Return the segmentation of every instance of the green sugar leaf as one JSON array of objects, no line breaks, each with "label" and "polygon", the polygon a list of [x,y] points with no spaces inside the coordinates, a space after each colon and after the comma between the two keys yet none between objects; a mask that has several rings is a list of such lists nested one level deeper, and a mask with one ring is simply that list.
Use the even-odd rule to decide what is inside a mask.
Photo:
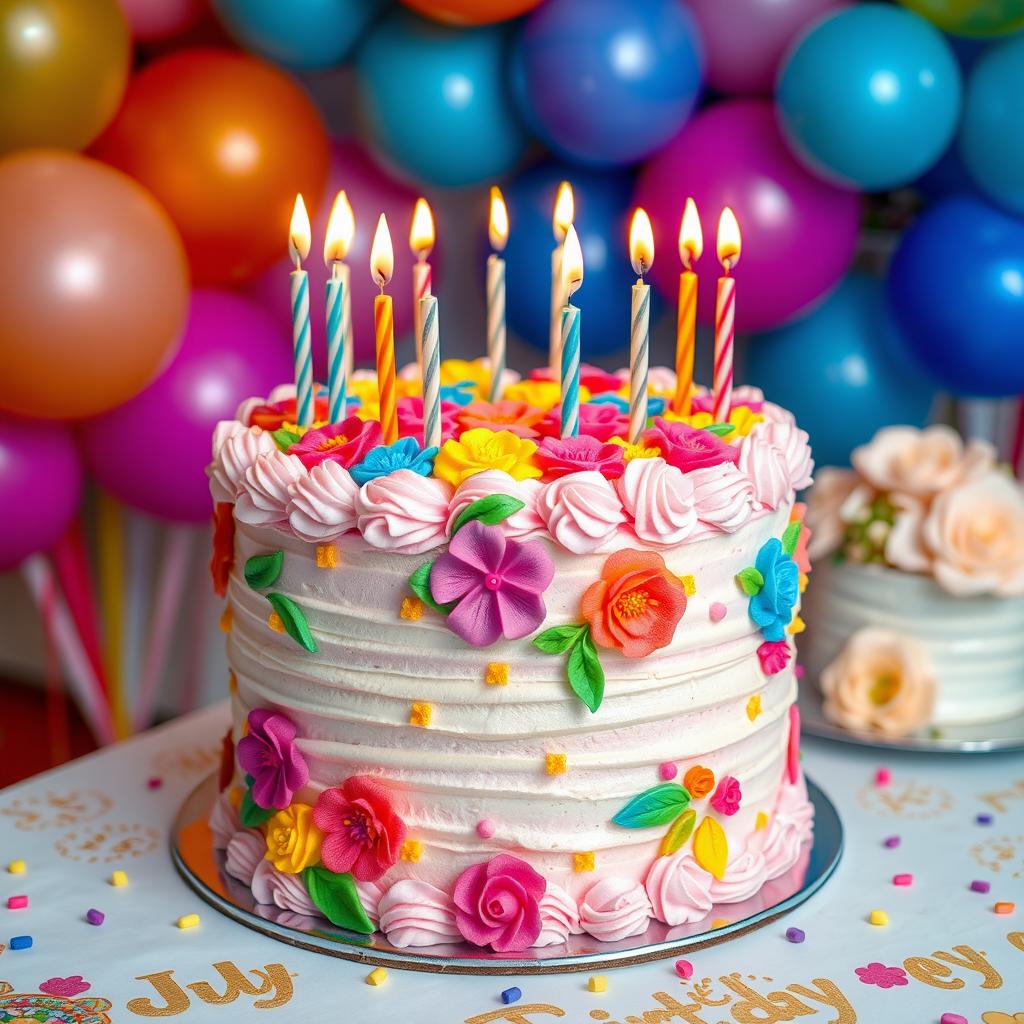
[{"label": "green sugar leaf", "polygon": [[692,833],[696,822],[696,812],[690,807],[682,813],[673,823],[664,838],[659,851],[659,855],[664,856],[677,852],[686,842]]},{"label": "green sugar leaf", "polygon": [[754,567],[747,567],[739,572],[736,578],[745,594],[752,597],[758,594],[764,585],[764,576]]},{"label": "green sugar leaf", "polygon": [[281,619],[288,634],[294,641],[311,653],[317,653],[318,647],[310,629],[304,613],[300,607],[288,596],[278,593],[267,594],[268,600]]},{"label": "green sugar leaf", "polygon": [[792,556],[794,553],[798,544],[801,531],[801,522],[792,522],[787,527],[782,536],[781,540],[782,548],[785,554]]},{"label": "green sugar leaf", "polygon": [[715,423],[702,428],[719,437],[727,436],[735,431],[735,425],[728,423]]},{"label": "green sugar leaf", "polygon": [[272,432],[271,436],[277,446],[282,452],[287,453],[291,446],[298,443],[301,439],[301,434],[282,427]]},{"label": "green sugar leaf", "polygon": [[375,930],[363,907],[350,873],[337,874],[320,865],[307,868],[303,873],[303,879],[312,902],[329,921],[339,927],[362,934],[370,934]]},{"label": "green sugar leaf", "polygon": [[563,653],[573,647],[588,627],[581,625],[567,625],[547,629],[532,639],[532,644],[539,650],[548,654],[558,654]]},{"label": "green sugar leaf", "polygon": [[614,823],[626,828],[635,829],[667,824],[678,816],[688,807],[690,796],[687,790],[677,783],[667,782],[649,789],[630,800],[612,819]]},{"label": "green sugar leaf", "polygon": [[432,561],[421,564],[409,577],[409,585],[414,594],[428,606],[440,614],[447,615],[455,605],[455,601],[446,606],[438,603],[434,598],[430,589],[430,574],[434,563]]},{"label": "green sugar leaf", "polygon": [[597,711],[602,702],[605,685],[605,677],[596,648],[591,638],[589,627],[583,627],[583,631],[578,641],[571,648],[567,662],[567,677],[573,691],[592,713]]},{"label": "green sugar leaf", "polygon": [[459,515],[455,522],[452,532],[452,537],[463,526],[470,521],[477,520],[487,525],[497,525],[525,507],[525,503],[514,497],[504,494],[494,494],[474,501]]},{"label": "green sugar leaf", "polygon": [[253,556],[247,560],[244,569],[244,574],[247,584],[253,589],[262,589],[272,586],[277,580],[283,567],[284,553],[280,550]]},{"label": "green sugar leaf", "polygon": [[239,817],[242,824],[247,828],[258,828],[277,812],[273,809],[263,808],[256,804],[252,796],[253,776],[245,775],[246,788],[239,811]]}]

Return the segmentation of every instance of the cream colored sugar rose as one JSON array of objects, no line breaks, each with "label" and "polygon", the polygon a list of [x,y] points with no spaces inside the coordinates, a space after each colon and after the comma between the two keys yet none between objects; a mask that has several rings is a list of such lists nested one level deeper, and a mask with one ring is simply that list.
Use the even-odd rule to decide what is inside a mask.
[{"label": "cream colored sugar rose", "polygon": [[927,652],[919,641],[887,629],[865,628],[852,635],[839,655],[822,673],[820,682],[824,697],[823,711],[827,719],[845,728],[878,732],[891,736],[904,736],[927,724],[932,716],[936,686],[931,671]]},{"label": "cream colored sugar rose", "polygon": [[812,561],[829,554],[841,545],[846,527],[843,511],[851,495],[858,489],[859,479],[855,471],[826,466],[818,471],[808,499],[808,505],[805,522],[812,536],[808,548],[808,553]]}]

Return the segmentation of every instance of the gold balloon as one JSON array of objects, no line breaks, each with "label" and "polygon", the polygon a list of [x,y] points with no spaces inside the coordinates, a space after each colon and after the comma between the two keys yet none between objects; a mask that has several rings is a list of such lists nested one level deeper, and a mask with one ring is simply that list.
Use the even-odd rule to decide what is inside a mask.
[{"label": "gold balloon", "polygon": [[898,0],[904,6],[929,20],[944,32],[970,37],[987,38],[1009,34],[1024,28],[1024,7],[1021,0]]},{"label": "gold balloon", "polygon": [[91,143],[111,120],[121,102],[129,74],[131,50],[129,28],[116,0],[0,0],[0,153],[36,146],[82,149]]}]

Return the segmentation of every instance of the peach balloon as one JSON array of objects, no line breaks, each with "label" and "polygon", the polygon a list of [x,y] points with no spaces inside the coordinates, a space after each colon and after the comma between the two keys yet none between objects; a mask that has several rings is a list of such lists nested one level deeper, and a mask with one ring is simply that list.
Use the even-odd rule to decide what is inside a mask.
[{"label": "peach balloon", "polygon": [[0,306],[0,410],[48,420],[84,418],[109,410],[141,391],[170,359],[177,347],[187,312],[189,292],[188,271],[182,243],[170,219],[150,193],[122,173],[86,157],[61,151],[33,150],[0,159],[0,279],[4,284],[4,298]]}]

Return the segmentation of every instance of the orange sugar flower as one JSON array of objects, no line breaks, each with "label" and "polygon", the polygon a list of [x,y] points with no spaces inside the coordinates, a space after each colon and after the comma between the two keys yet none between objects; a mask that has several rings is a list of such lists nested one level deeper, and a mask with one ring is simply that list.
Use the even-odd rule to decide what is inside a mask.
[{"label": "orange sugar flower", "polygon": [[545,412],[522,402],[503,400],[494,403],[479,401],[473,403],[460,410],[456,418],[462,430],[485,428],[495,431],[507,430],[522,438],[537,438],[540,434],[537,425],[545,418]]},{"label": "orange sugar flower", "polygon": [[694,799],[703,798],[711,792],[715,785],[715,776],[713,771],[701,765],[695,765],[686,772],[683,779],[683,785]]}]

